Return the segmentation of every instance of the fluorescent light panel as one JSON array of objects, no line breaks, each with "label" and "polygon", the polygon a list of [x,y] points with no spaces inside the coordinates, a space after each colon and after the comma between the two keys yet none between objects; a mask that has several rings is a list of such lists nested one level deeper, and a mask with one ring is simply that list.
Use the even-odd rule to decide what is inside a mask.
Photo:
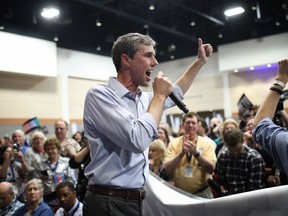
[{"label": "fluorescent light panel", "polygon": [[245,10],[241,7],[237,7],[235,8],[229,9],[224,12],[225,15],[228,16],[228,17],[237,15],[243,13]]}]

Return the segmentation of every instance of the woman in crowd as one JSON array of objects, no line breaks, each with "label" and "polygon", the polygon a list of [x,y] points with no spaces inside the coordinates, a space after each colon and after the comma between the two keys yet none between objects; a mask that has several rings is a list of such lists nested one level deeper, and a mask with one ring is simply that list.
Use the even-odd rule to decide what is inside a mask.
[{"label": "woman in crowd", "polygon": [[171,180],[171,174],[168,174],[162,170],[163,168],[163,161],[166,155],[166,151],[167,149],[165,143],[160,139],[156,139],[150,144],[149,149],[149,169],[153,172],[159,176],[163,179],[167,181]]},{"label": "woman in crowd", "polygon": [[55,191],[57,184],[63,181],[68,180],[72,182],[76,185],[76,181],[75,174],[74,170],[69,167],[69,158],[60,156],[60,151],[61,147],[60,142],[56,137],[52,137],[47,139],[44,145],[44,149],[48,156],[47,160],[42,161],[40,165],[40,169],[38,170],[37,175],[41,179],[43,180],[44,186],[44,200],[54,211],[59,207],[58,204]]},{"label": "woman in crowd", "polygon": [[25,188],[25,193],[26,201],[25,205],[19,208],[13,215],[14,216],[54,216],[54,214],[51,208],[44,202],[43,201],[43,189],[44,191],[43,185],[41,180],[39,179],[34,178],[26,183]]},{"label": "woman in crowd", "polygon": [[167,148],[170,142],[169,134],[167,130],[163,127],[158,127],[158,139],[161,139],[165,144]]},{"label": "woman in crowd", "polygon": [[[47,155],[44,150],[44,144],[46,140],[46,136],[41,131],[37,131],[32,134],[30,143],[32,148],[29,148],[24,155],[24,158],[30,169],[30,170],[34,171],[35,170],[39,170],[41,161],[47,159]],[[34,172],[33,172],[30,177],[31,178],[35,177]]]}]

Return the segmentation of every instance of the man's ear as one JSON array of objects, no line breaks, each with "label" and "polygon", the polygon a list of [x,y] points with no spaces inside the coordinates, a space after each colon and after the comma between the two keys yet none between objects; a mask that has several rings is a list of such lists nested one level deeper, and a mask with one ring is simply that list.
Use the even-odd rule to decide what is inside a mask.
[{"label": "man's ear", "polygon": [[121,57],[121,63],[125,65],[130,64],[130,60],[131,58],[126,54],[122,54]]}]

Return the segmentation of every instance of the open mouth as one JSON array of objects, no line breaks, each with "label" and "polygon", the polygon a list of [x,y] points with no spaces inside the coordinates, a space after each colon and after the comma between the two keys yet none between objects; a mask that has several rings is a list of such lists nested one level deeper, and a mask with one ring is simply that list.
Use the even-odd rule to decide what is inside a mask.
[{"label": "open mouth", "polygon": [[153,71],[151,70],[147,70],[146,73],[147,76],[150,77],[151,77],[151,75]]}]

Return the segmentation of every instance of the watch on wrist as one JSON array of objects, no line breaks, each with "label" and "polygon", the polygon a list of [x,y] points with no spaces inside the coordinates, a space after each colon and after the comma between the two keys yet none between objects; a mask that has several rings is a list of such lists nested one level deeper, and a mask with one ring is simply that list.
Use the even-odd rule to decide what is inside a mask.
[{"label": "watch on wrist", "polygon": [[196,158],[198,158],[200,156],[200,152],[198,150],[193,156]]}]

